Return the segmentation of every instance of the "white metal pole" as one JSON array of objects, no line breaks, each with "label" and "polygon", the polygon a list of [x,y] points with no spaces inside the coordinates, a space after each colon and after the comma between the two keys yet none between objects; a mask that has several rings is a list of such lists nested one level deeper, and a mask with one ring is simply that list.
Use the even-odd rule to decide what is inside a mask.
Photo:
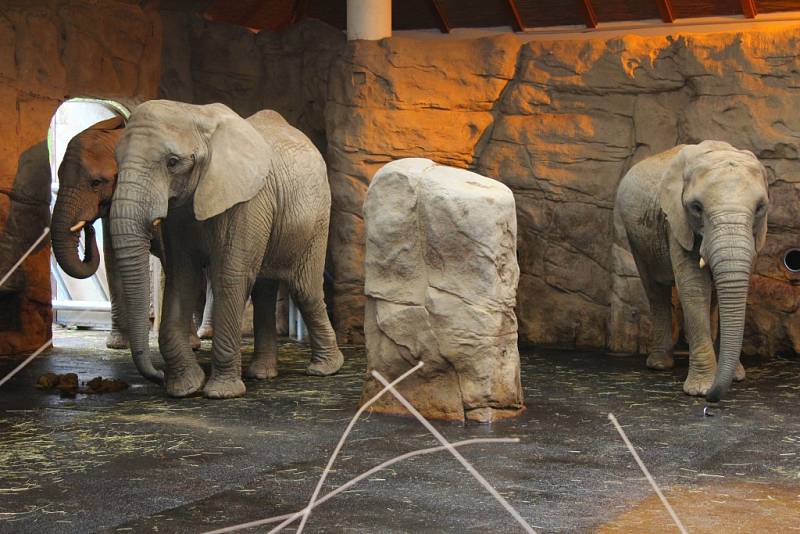
[{"label": "white metal pole", "polygon": [[347,40],[378,40],[392,36],[392,25],[391,21],[392,5],[391,0],[347,0]]}]

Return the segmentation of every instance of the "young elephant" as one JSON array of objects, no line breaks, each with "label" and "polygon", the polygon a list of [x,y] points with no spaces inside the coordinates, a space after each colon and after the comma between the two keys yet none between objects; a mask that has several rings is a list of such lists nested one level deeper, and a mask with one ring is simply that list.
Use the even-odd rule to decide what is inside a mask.
[{"label": "young elephant", "polygon": [[323,295],[323,275],[331,199],[324,160],[309,139],[273,111],[262,111],[245,120],[221,103],[201,106],[167,101],[150,101],[136,108],[116,151],[120,172],[111,213],[111,233],[128,305],[131,349],[135,357],[148,357],[147,325],[142,321],[149,275],[144,258],[153,227],[164,219],[166,255],[166,287],[159,345],[166,362],[166,385],[168,394],[181,398],[202,388],[205,377],[180,331],[193,309],[191,290],[205,265],[214,295],[213,320],[212,371],[203,393],[210,398],[240,397],[246,390],[241,378],[240,324],[248,293],[252,296],[254,307],[255,351],[246,376],[263,379],[276,374],[275,306],[278,280],[286,283],[308,326],[313,356],[306,373],[317,376],[335,374],[344,362],[327,315]]},{"label": "young elephant", "polygon": [[[95,220],[101,217],[105,236],[104,249],[112,310],[112,328],[105,345],[110,348],[128,348],[128,341],[126,333],[127,323],[121,283],[117,275],[108,222],[111,201],[117,179],[116,146],[124,131],[125,124],[123,117],[115,117],[96,124],[71,139],[59,169],[59,189],[52,216],[51,226],[53,251],[57,261],[65,273],[75,278],[86,278],[98,271],[99,257],[93,226]],[[144,376],[154,380],[160,380],[162,374],[146,364],[141,370]],[[81,229],[85,237],[85,254],[82,260],[78,254],[77,246]],[[199,340],[190,324],[189,331],[193,347],[199,347]],[[150,249],[156,256],[162,256],[158,242],[154,240]]]},{"label": "young elephant", "polygon": [[[621,181],[617,194],[615,208],[621,218],[652,312],[654,339],[647,364],[652,369],[667,369],[673,366],[671,324],[671,286],[676,285],[683,310],[686,335],[690,348],[689,372],[683,388],[689,395],[705,395],[709,401],[717,402],[726,394],[735,375],[744,379],[744,370],[739,362],[744,325],[749,279],[756,254],[764,245],[767,228],[768,189],[765,169],[751,152],[737,149],[725,142],[705,141],[697,145],[682,145],[647,159],[633,166]],[[719,303],[720,343],[719,370],[716,362],[710,323],[712,279]]]}]

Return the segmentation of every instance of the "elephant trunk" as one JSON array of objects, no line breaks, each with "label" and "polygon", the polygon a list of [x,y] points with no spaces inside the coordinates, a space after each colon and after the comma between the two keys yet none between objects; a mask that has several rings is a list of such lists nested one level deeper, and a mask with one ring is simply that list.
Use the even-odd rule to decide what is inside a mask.
[{"label": "elephant trunk", "polygon": [[150,288],[149,258],[150,231],[147,227],[143,200],[130,197],[118,189],[112,204],[110,226],[113,246],[115,254],[117,271],[122,284],[126,303],[128,335],[132,356],[137,369],[146,379],[162,384],[164,377],[163,372],[155,369],[150,358],[149,341],[150,322],[148,313]]},{"label": "elephant trunk", "polygon": [[[54,207],[51,223],[51,239],[53,251],[57,261],[66,274],[72,277],[82,279],[87,278],[95,273],[99,266],[100,259],[92,223],[94,216],[88,217],[82,213],[82,204],[78,196],[67,190],[61,192]],[[82,260],[78,252],[79,230],[74,231],[70,229],[83,221],[84,243],[84,257]]]},{"label": "elephant trunk", "polygon": [[717,371],[713,385],[706,395],[708,402],[719,402],[726,394],[732,383],[740,357],[745,321],[745,315],[749,283],[755,252],[752,224],[744,223],[721,224],[712,233],[711,244],[708,248],[708,260],[715,282],[719,304],[720,348]]}]

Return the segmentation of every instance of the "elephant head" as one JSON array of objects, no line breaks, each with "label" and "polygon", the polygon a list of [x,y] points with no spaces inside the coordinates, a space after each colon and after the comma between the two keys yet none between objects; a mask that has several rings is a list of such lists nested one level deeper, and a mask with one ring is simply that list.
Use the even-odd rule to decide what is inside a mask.
[{"label": "elephant head", "polygon": [[110,229],[119,273],[125,293],[128,315],[128,333],[132,354],[141,373],[142,366],[150,364],[148,341],[148,294],[149,290],[148,249],[149,243],[160,222],[172,208],[191,205],[196,219],[205,220],[220,214],[235,204],[249,200],[263,188],[268,176],[271,159],[268,144],[250,124],[224,105],[216,104],[201,106],[159,100],[147,102],[136,108],[117,147],[118,181],[111,208]]},{"label": "elephant head", "polygon": [[768,188],[766,170],[751,152],[736,149],[727,143],[716,141],[705,141],[697,145],[686,145],[674,158],[664,175],[660,192],[661,207],[666,216],[670,232],[683,249],[699,253],[699,265],[702,269],[707,264],[711,271],[718,297],[720,318],[720,347],[719,362],[713,385],[707,394],[707,400],[717,402],[726,394],[732,382],[740,355],[744,327],[747,296],[750,276],[756,255],[763,247],[767,231]]},{"label": "elephant head", "polygon": [[[51,224],[53,252],[61,268],[69,275],[76,278],[87,278],[95,273],[99,265],[99,256],[92,224],[97,218],[107,216],[117,176],[115,149],[124,129],[124,118],[115,117],[99,123],[80,133],[69,142],[61,165],[58,171],[59,181],[59,190],[53,211]],[[79,234],[82,229],[85,237],[85,254],[82,260],[77,250]]]}]

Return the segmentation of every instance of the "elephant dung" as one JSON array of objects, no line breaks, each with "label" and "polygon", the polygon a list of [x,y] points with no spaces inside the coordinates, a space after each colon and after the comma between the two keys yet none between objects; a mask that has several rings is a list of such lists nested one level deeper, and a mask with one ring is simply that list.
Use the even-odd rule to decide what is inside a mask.
[{"label": "elephant dung", "polygon": [[[504,184],[474,173],[437,164],[427,159],[409,158],[389,163],[377,172],[370,185],[364,207],[367,240],[365,258],[365,333],[369,371],[375,370],[391,381],[421,360],[425,366],[399,384],[398,389],[424,416],[438,419],[488,421],[515,415],[523,410],[515,308],[519,271],[516,256],[516,221],[514,196]],[[401,414],[406,410],[388,393],[373,404],[372,411]],[[369,374],[361,401],[366,401],[382,388]]]}]

